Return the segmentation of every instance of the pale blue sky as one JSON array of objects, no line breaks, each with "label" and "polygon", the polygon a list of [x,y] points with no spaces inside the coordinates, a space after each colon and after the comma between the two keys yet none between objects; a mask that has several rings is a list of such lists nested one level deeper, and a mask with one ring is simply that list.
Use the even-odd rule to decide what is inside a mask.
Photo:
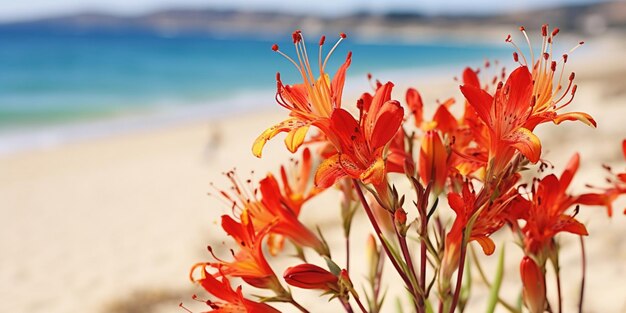
[{"label": "pale blue sky", "polygon": [[565,3],[596,2],[603,0],[486,0],[387,0],[310,0],[306,1],[292,0],[20,0],[0,0],[0,21],[8,21],[79,12],[84,11],[100,11],[124,14],[138,14],[169,7],[228,8],[241,8],[296,12],[312,12],[316,14],[342,14],[357,10],[371,10],[408,9],[428,13],[469,13],[501,11],[542,7]]}]

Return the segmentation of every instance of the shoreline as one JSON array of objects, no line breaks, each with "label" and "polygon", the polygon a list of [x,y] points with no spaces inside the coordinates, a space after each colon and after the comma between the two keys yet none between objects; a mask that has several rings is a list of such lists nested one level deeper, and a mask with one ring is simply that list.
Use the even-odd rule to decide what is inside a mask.
[{"label": "shoreline", "polygon": [[[6,157],[17,153],[43,150],[68,144],[135,133],[155,131],[189,124],[208,123],[241,116],[262,114],[266,115],[283,110],[274,101],[275,88],[260,89],[256,88],[252,90],[240,90],[236,96],[219,99],[208,99],[197,104],[168,108],[158,108],[148,111],[129,111],[118,116],[66,122],[58,124],[43,125],[29,129],[27,126],[0,131],[0,157]],[[430,85],[432,80],[442,83],[446,80],[452,83],[455,76],[459,76],[465,67],[457,64],[450,65],[434,65],[403,69],[388,69],[375,73],[374,80],[379,77],[383,80],[398,82],[395,92],[413,85]],[[360,94],[372,90],[364,75],[354,74],[347,77],[344,93],[346,107],[355,102]],[[398,94],[397,99],[402,99],[404,94]],[[428,73],[438,73],[434,76]]]}]

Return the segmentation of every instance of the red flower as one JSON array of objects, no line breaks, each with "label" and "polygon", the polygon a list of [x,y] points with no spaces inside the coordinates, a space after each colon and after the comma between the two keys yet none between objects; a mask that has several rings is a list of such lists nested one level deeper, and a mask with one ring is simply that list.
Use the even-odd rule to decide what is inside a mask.
[{"label": "red flower", "polygon": [[552,174],[547,176],[533,186],[532,198],[525,218],[526,224],[522,230],[524,234],[525,249],[528,254],[539,255],[545,249],[551,249],[551,243],[554,236],[560,232],[568,232],[580,235],[588,235],[587,231],[584,225],[579,222],[572,216],[564,213],[575,204],[580,203],[578,197],[572,196],[566,193],[568,187],[579,166],[579,157],[576,153],[571,159],[560,178]]},{"label": "red flower", "polygon": [[[626,194],[626,172],[615,174],[612,173],[610,168],[607,168],[612,177],[607,178],[607,181],[613,186],[606,188],[598,188],[602,191],[599,193],[589,193],[580,196],[578,200],[579,204],[592,205],[599,205],[606,206],[608,215],[610,217],[612,216],[613,206],[613,202],[622,195]],[[626,138],[622,143],[622,148],[625,160],[626,158]],[[624,214],[626,214],[626,207],[624,210]]]},{"label": "red flower", "polygon": [[228,279],[222,275],[221,281],[217,279],[204,270],[201,273],[201,278],[196,280],[192,278],[193,282],[198,282],[209,293],[224,301],[206,301],[206,304],[211,307],[212,310],[207,312],[224,313],[278,313],[279,311],[264,303],[259,303],[247,299],[243,296],[241,286],[237,287],[237,289],[233,290]]},{"label": "red flower", "polygon": [[[522,66],[527,67],[532,76],[533,85],[532,94],[533,104],[530,116],[527,121],[525,127],[532,131],[536,125],[549,121],[559,124],[564,121],[569,120],[578,120],[590,126],[596,127],[596,121],[588,114],[580,112],[570,112],[562,114],[557,114],[557,111],[563,108],[573,101],[578,85],[573,84],[575,76],[573,72],[568,75],[564,75],[565,70],[565,66],[568,60],[568,55],[564,54],[560,59],[555,59],[552,52],[555,37],[560,31],[556,27],[551,33],[547,24],[542,25],[542,48],[541,53],[536,59],[529,41],[528,42],[531,55],[530,61],[526,59],[522,52],[518,50],[521,54],[523,63],[519,62]],[[567,87],[562,85],[562,77],[568,77]],[[528,37],[523,26],[521,30],[525,37]],[[510,38],[507,41],[513,42]],[[582,41],[579,46],[583,44]]]},{"label": "red flower", "polygon": [[318,125],[337,149],[337,153],[326,160],[319,166],[315,178],[316,185],[323,188],[333,185],[338,179],[347,176],[378,186],[382,186],[386,173],[384,155],[385,147],[395,135],[402,122],[403,116],[403,109],[397,101],[390,100],[393,84],[389,82],[379,87],[373,98],[366,93],[359,101],[360,111],[360,116],[358,121],[348,112],[342,109],[335,110],[331,117],[329,125]]},{"label": "red flower", "polygon": [[306,289],[318,289],[327,291],[334,290],[338,292],[339,288],[337,284],[338,280],[337,276],[322,268],[311,264],[301,264],[296,266],[287,268],[283,276],[286,282],[290,285]]},{"label": "red flower", "polygon": [[[286,237],[299,245],[313,248],[320,254],[328,255],[327,247],[305,226],[299,221],[298,216],[303,203],[318,193],[319,189],[308,190],[308,177],[300,176],[292,180],[294,184],[290,184],[286,171],[283,167],[280,172],[283,179],[282,189],[275,177],[271,173],[260,181],[258,189],[251,190],[253,186],[241,184],[233,171],[226,174],[232,184],[232,192],[220,191],[221,195],[231,204],[233,210],[237,209],[246,213],[247,218],[251,219],[253,227],[258,231],[267,229],[269,252],[274,255],[281,251]],[[304,152],[304,157],[300,174],[309,176],[311,165],[310,154],[307,148]],[[246,183],[251,184],[251,180]]]},{"label": "red flower", "polygon": [[283,290],[279,282],[273,271],[267,262],[262,250],[262,242],[269,229],[267,227],[257,232],[254,227],[246,210],[241,215],[241,222],[238,222],[226,215],[222,216],[222,227],[226,233],[232,237],[240,249],[234,255],[234,260],[229,262],[218,258],[214,255],[218,262],[213,262],[199,263],[193,266],[190,275],[192,275],[196,268],[201,268],[204,273],[207,266],[218,269],[217,273],[213,274],[217,277],[222,276],[237,277],[241,278],[247,283],[255,287],[276,290]]},{"label": "red flower", "polygon": [[[272,234],[276,234],[284,236],[292,240],[299,245],[313,248],[320,254],[325,255],[329,254],[328,249],[318,237],[299,221],[297,213],[289,206],[287,200],[283,196],[279,185],[273,175],[268,174],[268,176],[260,182],[260,192],[262,196],[262,201],[250,206],[250,215],[252,220],[261,227],[269,227]],[[272,249],[279,247],[269,247]]]},{"label": "red flower", "polygon": [[513,177],[500,186],[502,193],[497,199],[489,200],[494,195],[489,191],[482,189],[478,196],[474,191],[471,182],[467,181],[463,183],[461,194],[453,193],[448,193],[448,203],[455,212],[456,216],[452,226],[445,239],[445,249],[440,273],[442,281],[447,282],[459,264],[459,259],[463,241],[463,235],[469,227],[468,237],[464,239],[468,243],[474,240],[479,244],[486,255],[491,255],[495,250],[495,244],[489,237],[503,226],[510,218],[511,212],[519,210],[519,195],[513,185],[517,181],[517,177]]},{"label": "red flower", "polygon": [[504,85],[500,85],[493,96],[480,88],[470,85],[461,85],[461,90],[471,106],[475,109],[476,113],[489,129],[489,161],[498,160],[499,164],[494,165],[496,169],[501,169],[512,157],[513,148],[518,150],[533,163],[538,162],[541,152],[541,144],[539,140],[525,124],[532,109],[532,91],[533,85],[531,75],[526,67],[522,66],[512,72]]},{"label": "red flower", "polygon": [[285,201],[290,209],[297,215],[299,215],[302,205],[311,198],[313,197],[324,189],[318,188],[311,183],[312,165],[311,149],[305,148],[302,154],[302,158],[296,162],[295,167],[290,169],[281,166],[280,173],[282,184],[282,192]]},{"label": "red flower", "polygon": [[[291,86],[283,84],[278,74],[276,99],[279,104],[290,111],[289,118],[267,129],[255,140],[252,149],[254,155],[260,157],[264,146],[266,142],[281,132],[288,132],[285,143],[289,151],[295,152],[303,142],[310,126],[317,121],[329,119],[334,110],[340,108],[346,72],[351,62],[351,54],[349,53],[345,62],[339,69],[331,81],[325,70],[326,64],[334,48],[330,52],[322,63],[322,47],[324,43],[324,37],[320,40],[319,59],[319,75],[316,79],[309,61],[303,36],[299,30],[292,34],[297,56],[297,62],[280,51],[276,44],[271,48],[285,57],[295,65],[304,83]],[[335,46],[346,37],[343,33]]]}]

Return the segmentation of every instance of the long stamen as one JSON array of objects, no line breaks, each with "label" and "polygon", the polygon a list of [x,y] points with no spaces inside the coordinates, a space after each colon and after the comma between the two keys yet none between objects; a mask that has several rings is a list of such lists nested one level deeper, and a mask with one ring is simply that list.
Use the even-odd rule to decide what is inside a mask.
[{"label": "long stamen", "polygon": [[330,57],[336,48],[337,48],[341,41],[347,37],[345,33],[340,33],[340,37],[335,44],[331,49],[327,55],[323,63],[322,68],[325,69],[327,63]]},{"label": "long stamen", "polygon": [[[559,99],[555,101],[555,104],[559,102],[565,98],[569,92],[571,88],[573,88],[577,86],[572,84],[575,77],[575,73],[573,72],[570,74],[568,86],[562,95]],[[556,109],[559,109],[568,104],[566,102],[566,104],[560,106]],[[576,91],[572,90],[572,94],[573,93]]]},{"label": "long stamen", "polygon": [[[521,50],[515,43],[512,39],[511,35],[509,34],[505,40],[507,42],[512,44],[517,51],[518,54],[521,55],[522,59],[524,60],[524,64],[521,65],[528,65],[528,62],[524,54]],[[514,54],[514,59],[516,58]],[[516,61],[517,63],[517,60]]]},{"label": "long stamen", "polygon": [[531,57],[531,61],[534,66],[535,61],[534,54],[530,40],[525,30],[525,27],[521,25],[520,30],[524,36],[530,49]]},{"label": "long stamen", "polygon": [[322,66],[322,60],[323,46],[325,42],[325,36],[321,36],[319,43],[318,63],[320,74],[321,75],[325,74],[324,73],[324,69]]},{"label": "long stamen", "polygon": [[305,68],[307,72],[310,77],[312,83],[315,84],[315,80],[309,61],[308,53],[306,47],[305,41],[304,39],[304,35],[300,32],[299,34],[300,38],[299,45],[301,45],[300,50],[303,54],[303,58],[305,66]]},{"label": "long stamen", "polygon": [[272,47],[272,49],[273,51],[278,53],[281,55],[293,64],[300,73],[301,71],[301,70],[297,63],[290,57],[281,51],[279,50],[279,46],[276,44],[275,43]]}]

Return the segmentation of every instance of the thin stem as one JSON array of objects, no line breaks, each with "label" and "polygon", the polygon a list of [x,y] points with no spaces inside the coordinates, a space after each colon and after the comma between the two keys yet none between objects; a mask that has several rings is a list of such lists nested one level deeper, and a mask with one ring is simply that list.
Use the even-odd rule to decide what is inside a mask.
[{"label": "thin stem", "polygon": [[377,236],[388,258],[400,276],[411,293],[411,294],[415,294],[413,287],[409,279],[404,274],[399,265],[397,261],[389,250],[382,237],[382,232],[364,195],[359,183],[356,179],[353,179],[353,184],[356,190],[360,200],[369,219],[372,226],[373,226]]},{"label": "thin stem", "polygon": [[368,313],[367,309],[364,306],[360,300],[360,299],[354,290],[351,290],[351,294],[352,294],[355,301],[359,307],[362,313]]},{"label": "thin stem", "polygon": [[426,292],[426,274],[427,252],[427,242],[426,244],[427,236],[427,220],[426,216],[422,215],[421,217],[420,240],[421,238],[420,247],[420,272],[419,281],[420,279],[419,285],[421,289],[425,292],[423,299],[420,299],[421,302],[420,305],[424,306],[425,299],[427,295]]},{"label": "thin stem", "polygon": [[465,233],[463,237],[461,249],[461,253],[459,263],[459,267],[457,275],[457,279],[452,303],[450,308],[449,313],[454,313],[460,296],[461,287],[462,283],[463,276],[465,264],[467,245],[465,238]]},{"label": "thin stem", "polygon": [[[413,276],[410,279],[412,283],[414,282],[418,285],[416,274],[410,254],[406,240],[406,237],[402,237],[394,221],[394,229],[396,233],[398,241],[400,245],[403,256],[407,265],[409,269],[409,274]],[[420,313],[424,311],[422,303],[423,303],[422,296],[421,297],[418,291],[413,295],[416,301],[414,302],[415,306],[417,312]],[[420,290],[423,296],[423,289]],[[416,287],[419,288],[419,286]]]},{"label": "thin stem", "polygon": [[354,313],[353,309],[350,304],[347,300],[341,297],[338,298],[342,304],[347,313]]},{"label": "thin stem", "polygon": [[553,263],[553,266],[555,271],[557,290],[558,311],[556,312],[561,313],[562,313],[562,291],[561,287],[560,270],[558,262],[558,255],[556,259]]},{"label": "thin stem", "polygon": [[579,306],[578,304],[579,309],[578,312],[581,313],[583,312],[583,307],[584,291],[585,287],[586,269],[586,255],[584,241],[584,237],[580,236],[581,251],[582,257],[582,265],[581,263],[582,271],[581,286],[580,293]]},{"label": "thin stem", "polygon": [[309,313],[309,311],[298,303],[295,299],[291,298],[289,303],[290,303],[300,310],[301,312],[305,313]]},{"label": "thin stem", "polygon": [[346,270],[349,274],[350,270],[350,243],[349,234],[347,234],[345,238],[346,254]]}]

